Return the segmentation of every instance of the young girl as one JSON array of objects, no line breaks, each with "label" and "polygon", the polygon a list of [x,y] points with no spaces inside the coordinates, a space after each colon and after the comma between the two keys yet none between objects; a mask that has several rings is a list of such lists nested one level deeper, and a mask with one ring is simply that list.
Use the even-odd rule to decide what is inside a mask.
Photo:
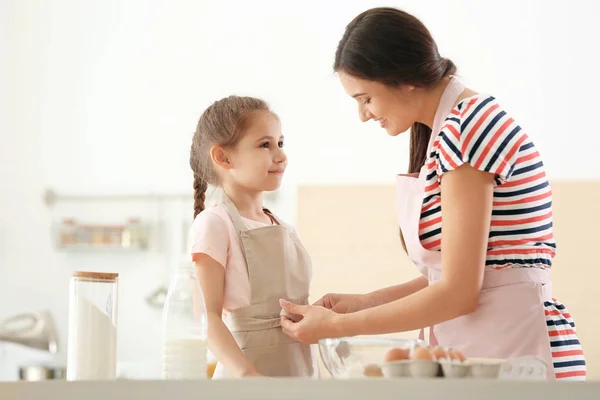
[{"label": "young girl", "polygon": [[[194,222],[190,231],[189,246],[203,292],[208,315],[208,334],[209,348],[219,360],[213,378],[259,376],[311,376],[315,370],[309,345],[301,344],[291,339],[281,331],[279,298],[291,299],[307,305],[311,275],[310,258],[293,229],[262,206],[263,192],[278,189],[287,165],[279,119],[263,100],[247,97],[230,96],[213,103],[200,117],[191,147],[190,164],[194,174]],[[208,184],[219,187],[219,200],[214,206],[205,209],[205,195]]]}]

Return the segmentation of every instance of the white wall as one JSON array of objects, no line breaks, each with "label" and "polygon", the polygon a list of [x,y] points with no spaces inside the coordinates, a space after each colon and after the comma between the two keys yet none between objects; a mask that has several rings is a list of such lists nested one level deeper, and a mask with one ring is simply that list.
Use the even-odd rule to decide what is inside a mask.
[{"label": "white wall", "polygon": [[[192,180],[187,161],[190,141],[198,116],[211,101],[233,93],[260,96],[268,100],[283,121],[290,164],[278,213],[291,220],[295,218],[295,190],[298,184],[390,183],[394,173],[404,170],[407,163],[407,136],[391,140],[376,126],[359,124],[354,100],[347,98],[331,69],[335,48],[346,24],[358,13],[373,6],[393,4],[415,14],[425,22],[437,40],[442,55],[453,58],[469,87],[495,95],[537,142],[552,179],[600,179],[600,169],[592,152],[600,146],[596,117],[600,87],[597,72],[600,5],[592,1],[506,1],[500,4],[478,1],[373,1],[323,2],[239,1],[77,0],[0,0],[1,91],[0,170],[0,319],[22,311],[50,308],[59,323],[64,352],[66,348],[67,294],[68,276],[73,269],[109,269],[121,273],[119,359],[124,362],[156,357],[159,313],[144,306],[143,296],[162,281],[168,256],[158,250],[139,255],[70,255],[53,251],[50,233],[51,222],[63,215],[79,213],[93,220],[133,214],[160,220],[155,203],[68,205],[48,209],[40,199],[48,186],[67,193],[188,192]],[[16,365],[48,357],[13,345],[0,345],[0,379],[14,379]],[[167,207],[164,216],[172,215],[173,207]]]}]

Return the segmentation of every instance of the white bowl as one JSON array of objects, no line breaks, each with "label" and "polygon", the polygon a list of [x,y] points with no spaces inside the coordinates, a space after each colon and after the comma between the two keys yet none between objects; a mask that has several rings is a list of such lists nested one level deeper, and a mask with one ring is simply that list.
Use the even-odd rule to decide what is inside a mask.
[{"label": "white bowl", "polygon": [[[338,379],[345,379],[356,376],[357,366],[366,366],[372,364],[382,366],[386,355],[388,351],[394,348],[401,348],[411,350],[416,346],[424,346],[426,342],[416,339],[404,339],[384,337],[353,337],[351,338],[333,338],[320,340],[318,345],[320,355],[324,365],[333,378]],[[352,367],[352,371],[348,370]]]}]

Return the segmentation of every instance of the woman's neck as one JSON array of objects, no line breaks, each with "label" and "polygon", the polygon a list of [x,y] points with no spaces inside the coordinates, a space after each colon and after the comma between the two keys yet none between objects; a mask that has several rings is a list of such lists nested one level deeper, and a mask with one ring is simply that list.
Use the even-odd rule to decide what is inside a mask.
[{"label": "woman's neck", "polygon": [[[442,96],[446,88],[450,81],[451,77],[446,77],[433,87],[424,90],[422,94],[422,108],[423,112],[421,116],[417,121],[424,124],[432,129],[436,113]],[[455,105],[459,103],[459,102],[468,97],[478,94],[477,92],[466,87],[456,100]]]},{"label": "woman's neck", "polygon": [[422,105],[421,109],[423,110],[417,121],[427,126],[432,130],[437,109],[444,91],[450,81],[450,77],[443,78],[439,83],[430,88],[423,89],[422,96]]}]

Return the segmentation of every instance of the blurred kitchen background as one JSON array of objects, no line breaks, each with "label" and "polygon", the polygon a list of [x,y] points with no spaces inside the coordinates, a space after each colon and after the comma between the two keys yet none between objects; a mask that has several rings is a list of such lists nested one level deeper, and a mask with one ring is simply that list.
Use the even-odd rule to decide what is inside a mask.
[{"label": "blurred kitchen background", "polygon": [[[0,0],[0,323],[16,314],[48,311],[59,336],[57,354],[0,340],[0,380],[18,380],[19,367],[29,365],[66,365],[68,282],[73,270],[119,272],[118,356],[120,375],[152,378],[159,375],[161,298],[172,270],[185,260],[186,233],[192,217],[192,177],[188,164],[190,141],[199,115],[214,100],[232,94],[260,96],[269,102],[282,121],[290,163],[282,188],[267,200],[280,216],[299,226],[301,236],[317,254],[321,240],[309,236],[313,231],[338,232],[310,217],[321,203],[302,188],[365,188],[392,187],[395,173],[404,172],[408,161],[408,135],[392,140],[376,125],[359,123],[355,102],[346,95],[331,69],[335,48],[348,21],[367,8],[385,5],[400,7],[420,17],[434,35],[443,56],[452,58],[469,87],[495,95],[536,142],[552,182],[581,182],[596,190],[600,176],[596,152],[600,147],[597,118],[600,84],[597,75],[600,4],[591,0],[569,2],[512,0],[499,3],[461,0],[321,1],[89,0]],[[600,333],[590,306],[599,266],[594,251],[598,214],[577,222],[589,230],[578,252],[583,258],[576,272],[569,273],[569,260],[562,259],[560,267],[569,284],[554,281],[558,291],[586,294],[575,301],[562,297],[578,322],[577,308],[590,317],[578,323],[593,378],[600,377],[600,350],[588,340]],[[378,246],[356,247],[330,234],[344,257],[316,258],[314,300],[327,291],[372,290],[394,277],[393,265],[407,262],[393,260],[376,270],[390,275],[374,275],[371,266],[349,266],[346,255],[361,251],[366,264]],[[373,195],[360,198],[339,196],[348,211],[344,219],[350,222],[356,209],[364,215],[379,207]],[[393,190],[389,190],[385,221],[390,221],[386,239],[399,259],[404,257],[394,236]],[[594,191],[587,205],[598,204],[600,190]],[[335,202],[330,200],[324,212],[335,210]],[[362,229],[362,236],[378,235]]]}]

